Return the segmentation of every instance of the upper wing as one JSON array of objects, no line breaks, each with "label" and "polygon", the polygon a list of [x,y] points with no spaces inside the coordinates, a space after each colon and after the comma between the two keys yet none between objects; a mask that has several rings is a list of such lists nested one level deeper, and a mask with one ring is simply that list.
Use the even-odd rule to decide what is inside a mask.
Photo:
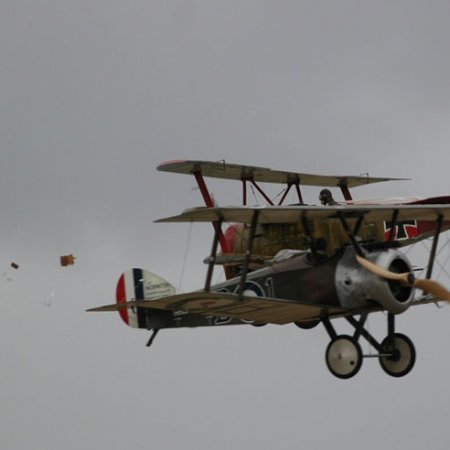
[{"label": "upper wing", "polygon": [[258,211],[258,223],[298,223],[304,218],[312,219],[337,220],[341,215],[346,218],[353,218],[364,217],[368,222],[385,221],[392,220],[393,211],[398,211],[397,220],[436,220],[440,215],[445,220],[450,220],[450,205],[446,204],[438,205],[420,204],[418,205],[394,205],[348,206],[296,206],[274,207],[270,206],[254,207],[209,208],[203,207],[188,209],[176,216],[156,220],[156,222],[212,222],[222,220],[226,222],[251,223],[255,212]]},{"label": "upper wing", "polygon": [[371,177],[367,176],[339,176],[321,175],[275,170],[260,167],[244,165],[230,164],[223,162],[195,161],[186,160],[182,161],[169,161],[163,163],[158,166],[158,170],[168,172],[183,174],[192,174],[199,171],[203,176],[217,178],[235,180],[245,180],[251,179],[257,182],[261,182],[283,184],[292,183],[310,186],[331,187],[335,187],[346,186],[350,188],[368,184],[387,181],[406,180],[402,178]]},{"label": "upper wing", "polygon": [[284,324],[293,322],[319,319],[324,317],[345,315],[352,312],[347,309],[331,306],[302,303],[290,300],[272,298],[243,296],[242,298],[235,294],[216,292],[194,292],[192,293],[174,295],[155,300],[144,300],[132,301],[125,303],[108,305],[88,310],[89,311],[116,311],[126,308],[140,307],[173,311],[180,314],[189,313],[220,317],[230,317],[262,323]]}]

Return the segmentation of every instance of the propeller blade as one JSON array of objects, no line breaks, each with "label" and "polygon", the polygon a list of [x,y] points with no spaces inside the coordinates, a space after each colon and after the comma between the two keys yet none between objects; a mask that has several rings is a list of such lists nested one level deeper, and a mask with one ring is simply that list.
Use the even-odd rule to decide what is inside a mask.
[{"label": "propeller blade", "polygon": [[399,281],[404,284],[409,285],[413,283],[413,279],[411,278],[412,274],[408,272],[404,273],[398,273],[392,272],[379,266],[372,262],[356,254],[357,261],[365,268],[376,275],[386,279]]},{"label": "propeller blade", "polygon": [[399,281],[406,285],[411,285],[423,291],[432,295],[438,299],[445,300],[450,302],[450,292],[442,285],[436,281],[428,279],[414,279],[413,274],[409,273],[395,273],[383,268],[356,254],[357,261],[365,268],[376,275],[386,279]]},{"label": "propeller blade", "polygon": [[414,284],[414,286],[420,289],[425,292],[430,294],[439,299],[450,301],[450,293],[444,286],[437,282],[433,280],[427,279],[417,279]]}]

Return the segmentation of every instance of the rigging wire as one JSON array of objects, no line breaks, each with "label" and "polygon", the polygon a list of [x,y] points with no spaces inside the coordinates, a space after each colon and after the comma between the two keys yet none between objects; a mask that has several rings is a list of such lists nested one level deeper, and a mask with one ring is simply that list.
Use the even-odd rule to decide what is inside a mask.
[{"label": "rigging wire", "polygon": [[[436,278],[438,278],[444,275],[450,280],[450,274],[446,268],[447,263],[450,261],[450,239],[448,233],[444,233],[446,238],[446,242],[441,244],[437,250],[436,255],[434,262],[439,267],[439,271]],[[422,240],[421,243],[423,248],[429,253],[431,250],[430,245],[428,240]],[[445,262],[443,259],[445,255],[443,254],[446,250],[446,255]],[[440,256],[443,258],[438,258]]]},{"label": "rigging wire", "polygon": [[439,256],[446,248],[447,252],[447,256],[444,262],[441,262],[441,260],[437,259],[436,260],[437,263],[440,269],[440,270],[438,274],[438,278],[443,274],[449,279],[450,279],[450,275],[446,268],[447,265],[450,259],[450,240],[448,234],[449,233],[445,233],[446,239],[446,243],[443,244],[441,248],[437,250],[437,256]]},{"label": "rigging wire", "polygon": [[[440,234],[445,237],[446,241],[443,243],[441,238],[436,253],[434,261],[435,267],[435,275],[432,277],[437,280],[441,279],[444,277],[450,280],[450,274],[446,267],[450,259],[450,238],[448,232],[444,232]],[[421,249],[424,250],[428,255],[431,251],[431,245],[430,238],[428,238],[403,248],[403,253],[410,257],[409,253],[413,253]],[[418,271],[420,277],[424,272],[428,265],[428,261],[424,266],[419,269],[412,269]],[[439,308],[443,307],[437,301],[433,303]]]},{"label": "rigging wire", "polygon": [[281,191],[272,198],[272,201],[275,205],[275,201],[280,197],[286,192],[287,188],[283,188]]},{"label": "rigging wire", "polygon": [[258,205],[259,207],[258,199],[255,192],[254,188],[251,184],[250,187],[250,188],[254,198],[254,200],[257,206]]},{"label": "rigging wire", "polygon": [[187,256],[190,245],[191,239],[192,229],[193,223],[192,220],[189,224],[188,231],[187,239],[184,252],[182,261],[182,265],[180,277],[177,289],[178,292],[182,292],[182,288],[181,288],[184,278],[185,270],[186,268]]}]

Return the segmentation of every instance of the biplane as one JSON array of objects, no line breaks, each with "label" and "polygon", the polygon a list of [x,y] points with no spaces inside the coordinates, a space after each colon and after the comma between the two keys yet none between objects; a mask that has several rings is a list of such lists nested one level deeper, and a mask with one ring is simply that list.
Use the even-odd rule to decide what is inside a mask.
[{"label": "biplane", "polygon": [[[401,377],[410,372],[415,363],[415,348],[410,338],[396,331],[396,316],[408,310],[410,306],[450,300],[450,292],[442,285],[431,278],[440,234],[450,228],[450,197],[399,199],[372,201],[354,200],[351,191],[359,186],[402,179],[364,176],[336,176],[307,174],[219,162],[193,161],[170,161],[160,165],[157,170],[194,176],[206,206],[188,209],[178,215],[157,220],[158,223],[211,222],[214,227],[211,253],[205,260],[207,267],[204,288],[195,292],[180,293],[166,280],[150,272],[136,268],[128,270],[120,276],[117,286],[115,304],[94,308],[87,311],[118,311],[126,325],[153,331],[146,345],[150,346],[159,330],[169,328],[237,325],[294,324],[305,330],[323,324],[330,340],[325,352],[326,367],[338,378],[351,378],[359,371],[365,356],[377,357],[383,370],[392,377]],[[240,181],[242,185],[242,205],[235,207],[218,207],[204,181],[208,177]],[[426,274],[421,278],[415,276],[413,266],[402,249],[424,239],[431,241]],[[382,311],[387,319],[387,335],[380,342],[370,333],[366,325],[369,314]],[[320,205],[308,205],[303,202],[302,186],[320,187]],[[276,203],[262,188],[266,183],[285,185],[284,191]],[[261,206],[248,206],[248,187],[262,195],[265,204]],[[334,324],[336,318],[344,318],[351,326],[352,334],[339,334]],[[217,284],[212,283],[214,269],[218,265],[224,266],[226,280]],[[360,342],[364,338],[375,352],[364,356]],[[337,202],[333,197],[331,189],[340,190],[343,200]],[[285,204],[289,192],[295,196],[295,203]]]}]

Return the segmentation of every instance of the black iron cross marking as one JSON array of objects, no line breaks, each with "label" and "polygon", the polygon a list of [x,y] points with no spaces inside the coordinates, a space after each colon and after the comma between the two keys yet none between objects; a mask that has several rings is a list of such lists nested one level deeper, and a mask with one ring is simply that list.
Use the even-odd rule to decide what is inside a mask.
[{"label": "black iron cross marking", "polygon": [[[417,236],[417,221],[413,220],[406,220],[408,221],[403,221],[396,223],[395,228],[394,239],[400,240],[409,238]],[[391,229],[392,223],[391,221],[385,221],[385,232],[388,237]],[[415,230],[411,234],[411,228]]]}]

